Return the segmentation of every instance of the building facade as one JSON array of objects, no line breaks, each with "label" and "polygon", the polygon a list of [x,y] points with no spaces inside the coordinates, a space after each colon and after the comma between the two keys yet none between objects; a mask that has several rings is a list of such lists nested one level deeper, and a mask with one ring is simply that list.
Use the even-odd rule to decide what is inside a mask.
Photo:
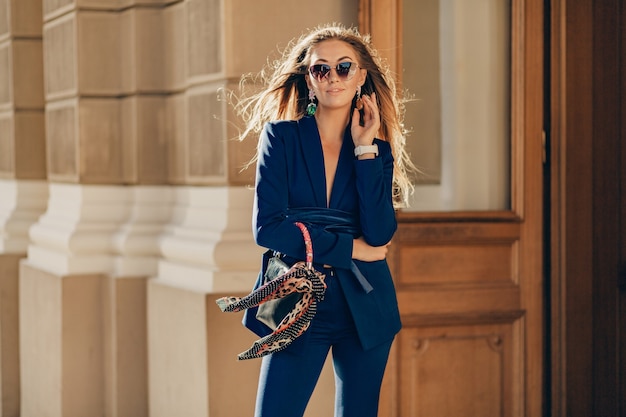
[{"label": "building facade", "polygon": [[[262,250],[254,244],[251,231],[253,169],[242,169],[254,154],[256,143],[235,141],[240,124],[230,101],[243,74],[254,73],[279,55],[290,39],[320,24],[336,21],[368,33],[403,87],[415,92],[408,146],[415,160],[429,174],[420,178],[413,209],[398,212],[399,228],[389,252],[404,327],[393,346],[381,396],[380,417],[570,416],[575,417],[626,415],[626,307],[626,188],[626,91],[626,7],[623,0],[321,0],[311,3],[239,0],[0,0],[0,417],[233,417],[253,414],[259,361],[237,362],[236,356],[257,338],[240,325],[241,315],[221,313],[214,303],[219,296],[248,293],[256,277]],[[327,364],[305,417],[332,416],[334,389],[332,370]]]},{"label": "building facade", "polygon": [[255,150],[255,144],[235,141],[237,122],[226,96],[244,73],[257,71],[278,48],[307,28],[329,21],[357,24],[357,2],[319,2],[305,12],[298,3],[206,0],[4,0],[0,2],[0,174],[1,398],[2,416],[232,416],[252,413],[259,362],[237,363],[235,356],[255,339],[239,325],[240,317],[221,314],[213,302],[220,294],[247,293],[255,279],[261,252],[251,237],[252,169],[241,170]]}]

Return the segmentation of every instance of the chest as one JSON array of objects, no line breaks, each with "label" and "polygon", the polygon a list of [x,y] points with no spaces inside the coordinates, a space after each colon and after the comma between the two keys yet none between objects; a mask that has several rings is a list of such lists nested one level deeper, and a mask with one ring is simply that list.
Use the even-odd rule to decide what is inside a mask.
[{"label": "chest", "polygon": [[341,143],[330,143],[322,142],[322,147],[324,168],[325,178],[326,192],[327,206],[330,201],[338,163],[341,150]]},{"label": "chest", "polygon": [[353,158],[346,154],[346,150],[339,146],[325,146],[321,144],[317,147],[311,149],[293,149],[294,153],[287,156],[289,169],[285,180],[288,185],[288,198],[290,207],[329,207],[352,211],[357,208],[358,200]]}]

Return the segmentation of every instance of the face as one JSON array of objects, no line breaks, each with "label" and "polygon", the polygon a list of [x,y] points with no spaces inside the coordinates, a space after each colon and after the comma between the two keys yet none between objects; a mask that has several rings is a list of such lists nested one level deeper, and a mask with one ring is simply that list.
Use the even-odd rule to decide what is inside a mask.
[{"label": "face", "polygon": [[365,81],[367,71],[359,67],[356,52],[348,43],[338,40],[326,40],[315,46],[311,51],[311,65],[313,69],[313,75],[310,70],[306,76],[308,88],[313,90],[318,100],[318,110],[329,109],[340,109],[344,108],[349,111],[358,86],[362,86]]}]

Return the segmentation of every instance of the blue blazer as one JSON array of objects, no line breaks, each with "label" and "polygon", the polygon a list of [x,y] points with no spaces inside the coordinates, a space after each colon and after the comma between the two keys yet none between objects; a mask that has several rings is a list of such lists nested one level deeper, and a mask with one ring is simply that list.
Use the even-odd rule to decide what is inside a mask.
[{"label": "blue blazer", "polygon": [[[397,224],[392,199],[393,159],[389,143],[376,139],[380,155],[373,159],[358,160],[354,156],[354,146],[348,126],[344,137],[329,203],[326,200],[326,181],[321,140],[314,117],[305,117],[297,121],[281,121],[268,123],[261,134],[256,176],[256,189],[253,216],[253,232],[258,245],[280,252],[295,261],[305,259],[305,248],[300,230],[283,216],[288,208],[313,207],[329,207],[349,212],[358,217],[363,238],[373,247],[389,243],[397,228]],[[310,226],[309,229],[313,243],[314,261],[318,266],[325,264],[334,267],[352,314],[362,346],[367,349],[392,339],[401,327],[395,289],[386,260],[371,262],[354,261],[374,289],[367,294],[350,269],[354,237],[350,234],[330,232],[321,227]],[[255,318],[256,307],[244,313],[244,325],[261,337],[273,331]],[[289,349],[297,349],[297,345],[306,341],[306,331]],[[262,278],[259,273],[255,287],[259,287]]]}]

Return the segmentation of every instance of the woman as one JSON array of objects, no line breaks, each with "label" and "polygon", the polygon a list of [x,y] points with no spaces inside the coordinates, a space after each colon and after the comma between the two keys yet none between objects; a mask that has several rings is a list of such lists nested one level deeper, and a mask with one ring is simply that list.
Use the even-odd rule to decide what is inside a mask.
[{"label": "woman", "polygon": [[[261,130],[258,146],[256,188],[253,225],[256,242],[261,246],[280,252],[288,264],[305,259],[305,248],[300,230],[294,226],[294,220],[302,220],[310,230],[316,268],[326,275],[326,293],[308,330],[287,348],[263,357],[255,417],[302,417],[328,353],[332,352],[336,384],[335,417],[365,417],[377,415],[380,388],[392,341],[401,327],[395,291],[386,258],[389,243],[396,229],[395,207],[405,203],[411,188],[407,173],[412,167],[405,151],[401,117],[402,104],[397,98],[393,81],[366,37],[361,36],[355,29],[334,25],[319,28],[293,42],[281,60],[276,62],[263,91],[239,103],[239,109],[248,124],[241,138]],[[260,336],[268,335],[272,331],[255,318],[255,309],[249,309],[244,317],[244,324]],[[355,228],[351,230],[333,226],[334,215],[347,216]]]}]

